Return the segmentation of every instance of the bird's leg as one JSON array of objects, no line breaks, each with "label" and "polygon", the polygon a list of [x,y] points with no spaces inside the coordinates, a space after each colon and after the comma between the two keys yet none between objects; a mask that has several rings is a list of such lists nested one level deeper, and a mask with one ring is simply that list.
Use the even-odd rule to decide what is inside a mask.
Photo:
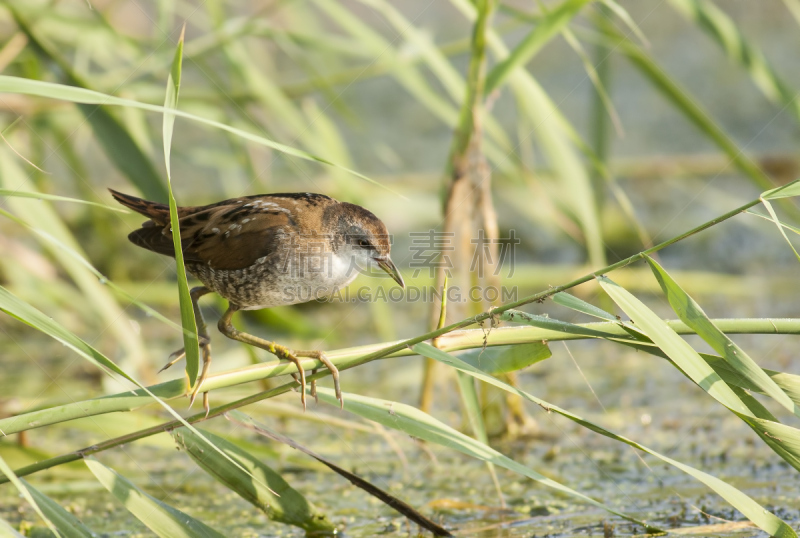
[{"label": "bird's leg", "polygon": [[[207,347],[210,354],[210,337],[208,336],[207,329],[202,313],[199,308],[198,299],[211,291],[205,287],[195,287],[190,292],[198,333],[199,344],[202,348]],[[180,348],[169,355],[170,361],[161,368],[158,373],[163,372],[185,357],[185,348]]]},{"label": "bird's leg", "polygon": [[[198,341],[202,352],[203,366],[201,373],[191,394],[190,406],[194,401],[201,387],[207,376],[211,361],[211,346],[206,324],[198,303],[199,298],[211,292],[209,288],[201,286],[192,289],[190,293],[198,334]],[[158,372],[163,371],[170,367],[180,360],[185,356],[185,349],[181,348],[170,355],[171,360]],[[204,397],[204,409],[208,412],[208,402],[206,397]]]},{"label": "bird's leg", "polygon": [[237,305],[230,303],[227,310],[220,319],[218,325],[219,331],[230,338],[265,350],[275,355],[280,359],[288,360],[296,365],[300,379],[294,378],[300,384],[301,392],[301,401],[305,410],[306,404],[306,398],[305,394],[306,382],[305,374],[298,357],[308,357],[317,359],[321,362],[331,371],[334,381],[337,399],[343,402],[339,385],[339,375],[338,370],[321,351],[294,351],[287,347],[240,331],[233,326],[231,321],[234,313],[240,309]]}]

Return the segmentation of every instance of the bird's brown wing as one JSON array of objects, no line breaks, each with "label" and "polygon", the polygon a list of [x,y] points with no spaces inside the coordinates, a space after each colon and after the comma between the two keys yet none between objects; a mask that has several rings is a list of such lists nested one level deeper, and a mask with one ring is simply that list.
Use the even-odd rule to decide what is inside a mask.
[{"label": "bird's brown wing", "polygon": [[188,259],[206,264],[215,269],[235,270],[250,267],[260,258],[279,252],[279,249],[287,247],[291,237],[295,236],[295,224],[290,214],[284,210],[245,207],[249,199],[239,199],[228,205],[217,207],[208,212],[208,216],[196,215],[181,220],[181,236],[185,244],[185,254]]},{"label": "bird's brown wing", "polygon": [[[290,215],[283,211],[243,207],[249,199],[235,199],[223,204],[193,208],[199,210],[180,218],[182,248],[185,262],[201,263],[218,270],[236,270],[251,266],[260,258],[278,252],[279,245],[285,244],[281,238],[294,236],[294,223]],[[168,222],[163,225],[153,219],[129,235],[129,240],[138,246],[154,252],[174,257],[173,240]]]},{"label": "bird's brown wing", "polygon": [[[178,207],[182,246],[185,262],[202,263],[219,270],[235,270],[250,267],[260,258],[274,254],[280,255],[281,249],[293,248],[299,229],[320,230],[320,223],[312,220],[319,211],[313,211],[339,202],[323,195],[308,193],[280,193],[271,195],[257,195],[232,199],[205,206],[190,206]],[[169,209],[167,205],[149,201],[111,190],[115,199],[125,206],[149,218],[142,226],[129,235],[129,240],[138,246],[162,254],[175,257],[169,222]]]}]

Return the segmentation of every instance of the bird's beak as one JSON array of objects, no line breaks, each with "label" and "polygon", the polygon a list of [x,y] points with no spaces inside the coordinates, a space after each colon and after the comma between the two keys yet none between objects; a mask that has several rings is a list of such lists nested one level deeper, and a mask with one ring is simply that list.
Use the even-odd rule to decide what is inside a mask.
[{"label": "bird's beak", "polygon": [[388,256],[384,258],[374,258],[378,265],[382,269],[390,275],[402,288],[406,288],[402,277],[397,268]]}]

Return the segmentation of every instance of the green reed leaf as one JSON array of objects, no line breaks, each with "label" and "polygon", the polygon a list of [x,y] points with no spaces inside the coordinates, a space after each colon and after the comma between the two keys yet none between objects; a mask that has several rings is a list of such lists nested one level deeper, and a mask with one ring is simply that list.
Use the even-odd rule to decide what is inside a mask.
[{"label": "green reed leaf", "polygon": [[[756,434],[777,454],[796,469],[800,470],[800,430],[756,416],[759,410],[752,410],[707,362],[663,320],[630,293],[606,277],[598,277],[601,286],[631,318],[639,329],[650,338],[683,373],[719,402],[728,408],[753,429]],[[743,376],[740,370],[734,370],[735,374],[753,384],[752,378]]]},{"label": "green reed leaf", "polygon": [[[184,261],[179,218],[177,210],[177,204],[173,193],[171,181],[170,151],[175,118],[173,114],[165,112],[163,119],[163,140],[169,203],[170,223],[176,262],[179,297],[185,357],[186,365],[185,370],[188,377],[190,386],[194,387],[197,381],[199,372],[199,348],[198,333],[192,300],[190,294]],[[177,108],[180,89],[183,49],[185,30],[185,24],[176,49],[168,80],[164,108],[172,111]]]},{"label": "green reed leaf", "polygon": [[78,87],[10,76],[0,75],[0,92],[21,94],[86,104],[99,104],[107,106],[117,106],[137,108],[162,114],[168,113],[216,128],[233,134],[242,138],[292,156],[307,160],[314,161],[344,170],[355,176],[393,192],[395,192],[365,175],[299,149],[275,142],[264,137],[213,120],[178,110],[171,110],[161,106],[144,103],[129,99],[121,98],[99,92]]},{"label": "green reed leaf", "polygon": [[272,520],[300,527],[310,534],[335,532],[335,526],[309,501],[299,492],[288,484],[280,474],[246,451],[230,442],[203,429],[202,435],[213,442],[226,456],[205,450],[205,445],[197,434],[182,428],[173,431],[172,435],[179,448],[186,451],[195,463],[215,479],[262,511]]},{"label": "green reed leaf", "polygon": [[643,445],[617,434],[581,417],[538,398],[520,389],[511,386],[470,366],[454,356],[437,349],[425,343],[414,345],[414,350],[424,356],[437,360],[454,368],[459,371],[535,403],[547,411],[557,413],[590,430],[633,447],[656,457],[697,479],[716,492],[754,523],[771,535],[792,538],[797,536],[791,527],[735,487],[713,476],[661,454]]},{"label": "green reed leaf", "polygon": [[86,458],[85,463],[101,484],[119,500],[128,511],[158,536],[164,538],[224,538],[224,535],[202,522],[146,493],[125,477],[93,458]]},{"label": "green reed leaf", "polygon": [[34,510],[45,523],[50,530],[58,537],[62,536],[55,526],[46,515],[30,491],[25,486],[21,479],[17,477],[13,470],[9,466],[4,459],[0,456],[0,471],[16,488],[24,499],[32,506]]},{"label": "green reed leaf", "polygon": [[111,211],[122,213],[129,213],[127,210],[91,201],[74,198],[42,193],[22,191],[4,188],[0,188],[0,196],[17,197],[37,199],[43,200],[58,201],[83,204],[101,208]]},{"label": "green reed leaf", "polygon": [[20,479],[25,488],[29,491],[42,511],[65,538],[93,538],[98,535],[93,532],[87,527],[76,517],[59,504],[24,480]]},{"label": "green reed leaf", "polygon": [[[163,183],[152,161],[134,140],[123,124],[103,106],[92,106],[100,103],[87,103],[77,102],[78,108],[90,126],[97,141],[113,164],[147,197],[158,200],[163,200],[167,193]],[[8,5],[15,20],[33,46],[33,50],[58,66],[64,73],[72,85],[89,90],[90,84],[75,73],[70,62],[51,44],[34,30],[18,9]]]},{"label": "green reed leaf", "polygon": [[629,292],[604,275],[596,278],[601,286],[630,318],[638,328],[642,331],[691,379],[718,401],[730,409],[739,413],[748,414],[748,410],[732,390],[689,344],[674,331],[659,317]]},{"label": "green reed leaf", "polygon": [[[545,476],[531,468],[517,462],[492,448],[449,427],[428,414],[406,404],[362,396],[348,393],[344,397],[344,409],[390,428],[404,432],[411,436],[455,450],[480,460],[489,462],[527,477],[564,494],[571,496],[657,532],[658,530],[637,519],[616,510],[594,499]],[[339,405],[331,389],[317,387],[320,400],[338,407]]]},{"label": "green reed leaf", "polygon": [[537,52],[560,32],[580,11],[584,6],[594,0],[566,0],[548,12],[534,28],[510,54],[496,65],[489,73],[486,78],[485,93],[490,93],[504,83],[514,69],[524,66]]},{"label": "green reed leaf", "polygon": [[545,341],[507,346],[501,346],[483,349],[476,349],[465,351],[459,354],[460,359],[485,372],[494,375],[517,371],[549,358],[553,355]]},{"label": "green reed leaf", "polygon": [[671,306],[680,319],[690,327],[732,366],[732,368],[748,379],[764,393],[771,397],[788,410],[796,415],[800,415],[800,410],[770,377],[750,358],[748,354],[735,343],[712,322],[701,308],[655,260],[647,256],[645,257]]},{"label": "green reed leaf", "polygon": [[552,298],[555,303],[588,315],[594,317],[610,321],[616,321],[617,317],[591,304],[565,292],[561,292],[554,295]]},{"label": "green reed leaf", "polygon": [[0,519],[0,537],[5,538],[26,538],[14,529],[8,522],[1,518]]},{"label": "green reed leaf", "polygon": [[733,19],[710,0],[669,0],[670,4],[680,13],[694,22],[717,42],[729,59],[745,69],[755,84],[768,100],[777,105],[781,105],[792,109],[796,118],[800,121],[800,103],[796,98],[796,91],[785,82],[770,64],[761,49],[745,37]]}]

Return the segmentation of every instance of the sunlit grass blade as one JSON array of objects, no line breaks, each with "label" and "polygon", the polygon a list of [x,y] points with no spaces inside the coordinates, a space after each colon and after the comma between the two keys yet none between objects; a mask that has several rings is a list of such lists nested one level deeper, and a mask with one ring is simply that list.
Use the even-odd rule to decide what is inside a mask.
[{"label": "sunlit grass blade", "polygon": [[[723,151],[733,164],[757,186],[762,189],[773,189],[773,183],[763,170],[745,154],[722,128],[718,125],[704,108],[693,99],[689,93],[663,71],[651,56],[611,28],[605,28],[610,39],[607,45],[610,49],[623,53],[642,74],[650,81],[654,88],[660,92],[691,122]],[[781,205],[796,219],[800,219],[800,211],[792,203],[785,203]]]},{"label": "sunlit grass blade", "polygon": [[[170,414],[184,426],[193,431],[202,439],[201,434],[182,417],[169,405],[150,390],[125,372],[112,361],[86,342],[40,311],[16,297],[4,288],[0,286],[0,310],[53,338],[65,345],[100,368],[105,374],[109,375],[113,372],[135,385],[164,408]],[[221,454],[220,450],[211,443],[206,441],[208,447]],[[44,410],[46,416],[54,413],[50,410]],[[132,395],[129,390],[128,395]],[[81,416],[89,416],[85,414]]]},{"label": "sunlit grass blade", "polygon": [[[185,377],[144,388],[32,411],[0,419],[0,430],[9,434],[100,414],[137,409],[154,401],[150,393],[162,399],[171,399],[186,395]],[[442,349],[449,351],[473,349],[479,352],[488,344],[487,353],[495,346],[526,346],[532,344],[540,345],[543,340],[564,341],[597,338],[594,334],[590,336],[530,326],[492,329],[488,334],[482,330],[458,331],[438,337],[437,341]],[[215,390],[289,374],[296,368],[288,363],[263,363],[247,367],[216,373],[209,377],[205,386],[209,390]],[[800,319],[768,319],[713,319],[714,323],[727,334],[800,334]],[[405,345],[417,343],[413,341],[387,342],[331,351],[326,355],[341,371],[363,363],[363,358],[392,346],[397,347],[390,357],[403,357],[415,354]],[[615,336],[613,341],[666,357],[654,344],[643,342],[631,335],[628,328],[615,321],[580,325],[586,329]],[[800,404],[800,377],[770,370],[765,370],[793,401]],[[757,387],[734,372],[723,362],[713,367],[727,383],[733,384],[740,383],[742,388],[758,391]],[[665,322],[675,332],[686,335],[695,333],[679,320],[670,320]],[[320,365],[314,359],[301,361],[307,371]],[[479,368],[491,366],[481,359],[472,365]],[[704,360],[709,361],[709,356],[703,356]]]},{"label": "sunlit grass blade", "polygon": [[329,533],[335,531],[335,526],[310,502],[299,492],[290,486],[281,475],[247,452],[228,441],[207,431],[202,431],[203,435],[217,446],[227,457],[206,450],[205,445],[197,435],[183,428],[171,432],[179,448],[183,450],[206,472],[218,481],[265,513],[272,520],[299,527],[310,533]]},{"label": "sunlit grass blade", "polygon": [[[749,392],[736,385],[733,383],[728,383],[737,395],[745,404],[755,417],[767,420],[774,423],[780,423],[780,421],[757,399]],[[741,379],[741,375],[737,371],[733,371],[733,375],[737,376],[737,378]],[[727,381],[725,376],[720,375],[723,379]]]},{"label": "sunlit grass blade", "polygon": [[[558,108],[534,78],[522,68],[509,71],[508,83],[511,87],[520,112],[526,115],[542,150],[559,181],[559,189],[554,195],[557,202],[574,221],[578,223],[584,235],[590,263],[597,267],[606,266],[606,260],[600,219],[590,179],[581,160],[572,145],[575,133]],[[501,62],[510,56],[507,47],[495,32],[487,29],[487,43]],[[470,21],[475,21],[476,13],[474,5],[466,0],[450,0]]]},{"label": "sunlit grass blade", "polygon": [[[584,67],[584,69],[594,88],[596,96],[605,113],[612,121],[616,132],[620,137],[624,136],[624,129],[620,117],[608,92],[605,83],[601,78],[600,74],[593,64],[591,59],[584,49],[582,44],[568,27],[564,27],[561,31],[562,36],[580,59]],[[606,60],[601,67],[605,67],[608,62]]]},{"label": "sunlit grass blade", "polygon": [[182,330],[182,327],[148,305],[139,300],[109,279],[98,270],[84,257],[56,237],[45,231],[30,225],[29,223],[4,210],[0,209],[0,215],[4,216],[29,230],[48,243],[72,258],[87,270],[93,274],[101,283],[111,288],[114,292],[139,308],[148,315],[157,319],[175,329]]},{"label": "sunlit grass blade", "polygon": [[599,331],[574,324],[551,318],[528,313],[516,310],[510,310],[500,314],[500,319],[504,321],[519,323],[570,334],[577,334],[585,336],[603,338],[614,338],[615,334]]},{"label": "sunlit grass blade", "polygon": [[[794,226],[786,223],[778,219],[778,222],[781,227],[794,233],[800,236],[800,227]],[[745,211],[746,214],[752,215],[764,220],[774,223],[776,222],[771,216],[762,214],[751,210]]]},{"label": "sunlit grass blade", "polygon": [[132,107],[162,114],[168,113],[216,128],[233,134],[242,138],[276,150],[285,154],[307,160],[314,161],[344,170],[355,176],[388,190],[392,191],[380,183],[360,173],[304,151],[285,145],[255,134],[213,120],[178,110],[170,110],[160,106],[139,102],[73,86],[46,82],[4,75],[0,75],[0,92],[29,95],[78,103],[114,106]]},{"label": "sunlit grass blade", "polygon": [[485,372],[494,375],[517,371],[549,358],[553,355],[545,341],[514,345],[465,351],[459,355],[460,359]]},{"label": "sunlit grass blade", "polygon": [[791,14],[798,24],[800,25],[800,0],[782,0]]},{"label": "sunlit grass blade", "polygon": [[[534,470],[507,457],[490,447],[451,428],[428,414],[406,404],[362,396],[348,393],[344,395],[344,409],[348,411],[390,428],[404,432],[414,437],[452,449],[477,459],[490,462],[536,481],[559,492],[573,497],[640,525],[654,532],[660,531],[637,519],[620,512],[586,495],[546,477]],[[330,388],[317,388],[319,399],[337,407],[340,405]]]},{"label": "sunlit grass blade", "polygon": [[113,362],[87,343],[66,329],[51,318],[15,296],[4,288],[0,286],[0,310],[26,324],[40,331],[57,340],[92,362],[106,372],[111,371],[135,383],[135,381],[126,374]]},{"label": "sunlit grass blade", "polygon": [[20,479],[20,481],[31,494],[36,501],[41,510],[65,538],[93,538],[97,535],[82,523],[79,519],[56,502],[32,486],[24,480]]},{"label": "sunlit grass blade", "polygon": [[715,477],[661,454],[623,436],[614,433],[596,424],[538,398],[526,392],[511,386],[474,368],[453,356],[424,343],[414,345],[414,350],[423,355],[437,360],[473,377],[526,399],[551,412],[557,413],[590,430],[643,451],[656,457],[697,479],[716,492],[753,522],[772,536],[795,537],[795,532],[785,523],[738,489]]},{"label": "sunlit grass blade", "polygon": [[601,286],[612,298],[631,318],[637,327],[645,333],[672,361],[682,372],[710,395],[733,412],[753,429],[757,435],[781,457],[795,468],[800,470],[800,430],[778,423],[758,418],[754,412],[741,400],[737,394],[695,350],[652,311],[631,294],[606,277],[597,277]]},{"label": "sunlit grass blade", "polygon": [[[425,64],[437,78],[453,102],[457,105],[462,102],[466,89],[466,84],[461,74],[423,28],[421,30],[411,21],[391,2],[387,0],[359,0],[371,6],[384,15],[397,31],[401,33],[419,52]],[[502,154],[508,155],[514,152],[513,146],[507,134],[499,122],[492,117],[490,111],[486,111],[483,126],[488,139],[489,146],[487,156],[493,160],[497,166],[503,169],[507,167],[503,163],[498,162],[497,155]]]},{"label": "sunlit grass blade", "polygon": [[634,296],[604,275],[596,278],[600,285],[635,324],[642,331],[691,379],[718,401],[733,411],[747,415],[749,411],[731,389],[691,346],[674,331],[659,317]]},{"label": "sunlit grass blade", "polygon": [[630,15],[626,9],[625,9],[614,0],[601,0],[602,4],[624,23],[634,34],[641,42],[644,47],[649,48],[650,44],[646,36]]},{"label": "sunlit grass blade", "polygon": [[[354,16],[343,4],[330,0],[315,0],[315,4],[349,34],[360,43],[363,49],[368,51],[383,64],[388,65],[387,72],[424,107],[446,125],[453,128],[458,124],[459,114],[452,102],[441,96],[429,83],[421,71],[398,50],[393,43],[386,39],[364,22]],[[503,131],[490,119],[487,124],[486,155],[496,167],[507,172],[515,170],[508,156],[512,153],[511,145]],[[444,71],[441,59],[432,59],[433,53],[426,53],[423,48],[422,56],[447,90],[452,89],[454,80],[452,74]],[[407,33],[410,40],[416,42],[417,38],[391,12],[398,12],[378,1],[366,0],[374,7],[382,11],[401,33]],[[363,75],[364,69],[359,68],[352,76],[359,78]]]},{"label": "sunlit grass blade", "polygon": [[743,376],[747,378],[763,392],[794,414],[800,414],[800,410],[766,373],[754,362],[752,358],[717,327],[713,323],[698,304],[685,292],[657,262],[649,257],[645,257],[670,304],[680,319],[696,332],[701,337],[737,371]]},{"label": "sunlit grass blade", "polygon": [[760,49],[752,42],[745,38],[734,20],[710,0],[668,0],[673,7],[708,33],[720,46],[731,61],[741,65],[748,73],[759,90],[772,102],[792,109],[796,119],[800,122],[800,104],[796,97],[796,91],[785,82],[770,64]]},{"label": "sunlit grass blade", "polygon": [[796,179],[796,180],[776,188],[771,189],[762,193],[761,200],[769,200],[799,196],[800,196],[800,179]]},{"label": "sunlit grass blade", "polygon": [[[460,372],[456,372],[460,398],[474,436],[479,442],[489,445],[489,441],[485,422],[477,389],[474,380],[470,377]],[[492,462],[486,462],[487,470],[491,477],[501,503],[504,505],[504,501],[501,486],[498,480],[494,466]]]},{"label": "sunlit grass blade", "polygon": [[475,438],[484,444],[488,444],[488,437],[485,425],[481,411],[480,401],[472,378],[459,374],[457,378],[461,400]]},{"label": "sunlit grass blade", "polygon": [[100,203],[74,198],[42,193],[22,191],[4,188],[0,188],[0,196],[17,197],[66,202],[84,204],[105,209],[111,211],[122,213],[128,213],[128,211],[124,209],[111,206]]},{"label": "sunlit grass blade", "polygon": [[[763,406],[757,402],[754,406],[752,397],[749,397],[749,392],[763,393],[759,387],[749,379],[744,377],[720,356],[703,353],[699,353],[700,357],[710,365],[716,372],[736,393],[757,418],[765,418],[777,422],[772,415],[768,415],[762,412]],[[764,373],[769,376],[772,380],[791,400],[796,405],[800,406],[800,376],[767,369],[763,369]],[[618,342],[624,345],[664,359],[669,359],[666,353],[655,345],[640,342],[619,340]],[[721,320],[714,320],[715,325],[719,325]]]},{"label": "sunlit grass blade", "polygon": [[795,255],[799,262],[800,260],[800,254],[789,239],[775,211],[770,202],[763,198],[762,202],[764,206],[767,210],[770,215],[772,220],[775,224],[778,230]]},{"label": "sunlit grass blade", "polygon": [[86,458],[85,462],[87,466],[101,484],[120,501],[127,510],[158,536],[164,538],[224,538],[224,535],[202,522],[175,508],[149,495],[126,478],[97,460],[93,458]]},{"label": "sunlit grass blade", "polygon": [[763,418],[757,417],[741,417],[761,438],[774,452],[800,472],[800,430],[784,424]]},{"label": "sunlit grass blade", "polygon": [[405,502],[381,489],[368,481],[353,473],[344,469],[291,439],[272,430],[262,423],[258,423],[250,417],[239,411],[233,411],[224,417],[233,423],[251,430],[269,439],[282,443],[315,459],[349,481],[353,484],[386,504],[423,528],[430,531],[436,536],[453,536],[449,531],[426,517]]},{"label": "sunlit grass blade", "polygon": [[565,0],[560,4],[550,10],[536,26],[510,54],[496,65],[487,75],[485,90],[487,94],[502,85],[509,76],[513,70],[524,65],[545,45],[554,37],[579,13],[582,8],[593,0]]},{"label": "sunlit grass blade", "polygon": [[0,537],[5,538],[26,538],[14,529],[8,522],[1,518],[0,519]]},{"label": "sunlit grass blade", "polygon": [[[163,117],[163,140],[169,203],[170,224],[175,255],[180,308],[186,366],[185,370],[192,388],[196,385],[199,372],[199,346],[197,328],[192,301],[189,290],[183,254],[179,217],[171,183],[170,151],[175,118],[171,113],[165,113]],[[184,26],[175,53],[167,84],[164,108],[170,110],[176,109],[179,97],[181,78],[183,49],[185,30]]]},{"label": "sunlit grass blade", "polygon": [[588,315],[594,317],[610,321],[616,321],[617,317],[612,314],[605,311],[598,307],[565,292],[561,292],[554,295],[552,298],[555,303],[574,310]]},{"label": "sunlit grass blade", "polygon": [[[708,354],[701,354],[704,360],[709,363],[726,382],[732,385],[737,384],[744,389],[753,392],[760,392],[759,387],[747,379],[738,374],[722,357]],[[762,369],[783,391],[796,405],[800,405],[800,376],[793,374],[766,369]]]},{"label": "sunlit grass blade", "polygon": [[55,536],[60,537],[61,535],[54,524],[49,519],[41,508],[31,492],[27,489],[21,479],[17,477],[12,469],[8,465],[4,459],[0,456],[0,472],[14,485],[21,495],[31,506]]},{"label": "sunlit grass blade", "polygon": [[[509,81],[516,95],[531,93],[548,112],[547,120],[554,122],[550,129],[556,128],[562,131],[572,144],[583,153],[605,182],[622,210],[635,228],[643,245],[647,248],[652,247],[652,239],[638,218],[631,202],[603,161],[602,151],[596,152],[583,138],[527,71],[517,70]],[[597,116],[602,124],[608,115],[606,110],[610,109],[603,94],[608,83],[603,82],[603,74],[611,58],[605,58],[609,53],[604,53],[602,63],[597,67],[599,83],[595,85],[599,92],[600,104]],[[502,4],[501,9],[521,20],[538,23],[539,18]],[[490,32],[490,42],[496,54],[501,58],[506,56],[508,52],[503,43],[497,36]],[[591,251],[595,257],[599,256],[601,245],[597,244],[598,235],[594,231],[598,227],[590,227],[586,233],[590,245],[596,244],[595,249]],[[452,0],[468,15],[468,5],[458,0]],[[581,176],[575,176],[577,192],[582,193],[583,188],[578,180]],[[531,122],[534,126],[538,125],[538,120],[532,119]],[[590,212],[585,218],[588,222],[592,217]],[[603,133],[603,144],[608,136]],[[584,215],[583,211],[577,210],[578,215]],[[587,69],[587,73],[591,76],[591,71]]]},{"label": "sunlit grass blade", "polygon": [[[115,340],[122,353],[123,363],[126,367],[139,366],[147,355],[142,340],[130,327],[127,315],[109,291],[86,266],[62,248],[55,247],[54,241],[44,240],[41,235],[36,238],[58,263],[84,295],[92,299],[74,307],[76,314],[90,315],[94,312],[104,323],[104,327]],[[81,257],[85,257],[81,243],[76,237],[50,202],[46,200],[38,201],[29,198],[9,197],[5,206],[15,214],[15,220],[23,222],[30,226],[34,224],[39,229]],[[34,192],[38,190],[32,178],[21,168],[17,159],[13,158],[4,145],[0,144],[0,186],[7,189]]]},{"label": "sunlit grass blade", "polygon": [[[166,189],[150,158],[146,155],[119,121],[102,106],[88,106],[101,103],[78,103],[78,107],[93,130],[96,140],[119,170],[150,199],[163,200],[166,196]],[[56,49],[34,31],[17,9],[10,7],[13,16],[19,26],[34,46],[35,50],[57,65],[65,73],[68,80],[76,86],[89,89],[89,84],[72,70],[70,62],[60,55]]]}]

